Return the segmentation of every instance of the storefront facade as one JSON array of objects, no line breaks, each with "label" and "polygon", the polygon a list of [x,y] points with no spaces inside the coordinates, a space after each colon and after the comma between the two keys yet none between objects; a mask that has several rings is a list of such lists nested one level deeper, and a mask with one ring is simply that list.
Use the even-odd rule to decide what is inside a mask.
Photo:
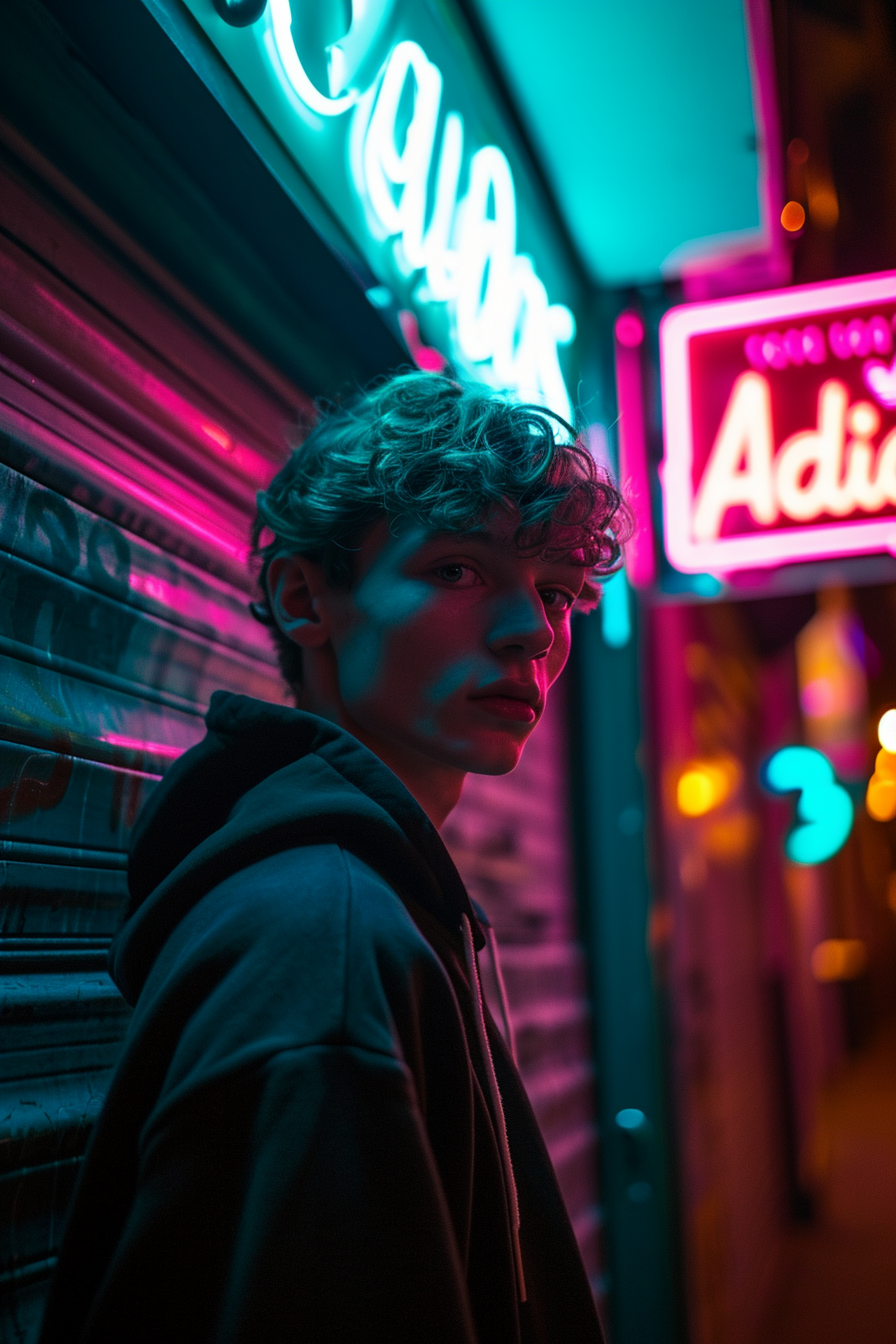
[{"label": "storefront facade", "polygon": [[[658,580],[649,602],[649,675],[657,871],[652,918],[656,963],[666,1002],[690,1338],[702,1342],[778,1339],[799,1274],[793,1229],[826,1228],[831,1276],[848,1252],[836,1219],[849,1216],[857,1228],[874,1199],[855,1170],[848,1216],[836,1184],[838,1087],[851,1086],[851,1061],[875,1057],[894,1014],[893,789],[886,714],[896,689],[891,613],[896,575],[893,488],[889,479],[892,438],[893,276],[888,273],[672,308],[659,324],[664,449]],[[869,1270],[869,1324],[880,1306]],[[877,1254],[873,1226],[865,1241],[869,1258]],[[811,1320],[808,1297],[798,1311]]]}]

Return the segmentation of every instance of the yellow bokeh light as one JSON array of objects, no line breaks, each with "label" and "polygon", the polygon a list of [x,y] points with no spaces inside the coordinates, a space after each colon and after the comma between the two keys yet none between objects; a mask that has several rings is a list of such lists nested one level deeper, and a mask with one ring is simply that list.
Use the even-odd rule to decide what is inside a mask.
[{"label": "yellow bokeh light", "polygon": [[876,773],[869,782],[866,793],[866,808],[870,816],[876,821],[890,821],[896,814],[896,779],[882,777]]},{"label": "yellow bokeh light", "polygon": [[811,955],[811,969],[814,977],[818,982],[826,983],[853,979],[861,975],[867,965],[867,949],[865,943],[858,939],[827,939],[817,944]]},{"label": "yellow bokeh light", "polygon": [[784,229],[790,232],[796,232],[802,229],[805,223],[805,209],[799,202],[791,200],[786,203],[781,213],[780,220]]},{"label": "yellow bokeh light", "polygon": [[896,709],[890,708],[879,719],[877,732],[879,743],[887,752],[896,753]]},{"label": "yellow bokeh light", "polygon": [[714,805],[714,791],[712,782],[707,773],[699,769],[692,769],[685,772],[679,779],[677,787],[677,802],[679,810],[686,816],[699,816],[709,811]]},{"label": "yellow bokeh light", "polygon": [[679,776],[676,788],[676,800],[679,811],[685,816],[696,817],[703,816],[729,797],[736,773],[729,767],[715,762],[694,762]]}]

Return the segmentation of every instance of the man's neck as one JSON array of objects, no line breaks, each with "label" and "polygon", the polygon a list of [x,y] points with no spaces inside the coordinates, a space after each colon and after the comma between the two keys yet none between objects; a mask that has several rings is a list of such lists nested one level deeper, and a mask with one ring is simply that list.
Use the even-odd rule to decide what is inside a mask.
[{"label": "man's neck", "polygon": [[438,830],[460,800],[466,773],[456,768],[442,765],[411,749],[378,740],[345,716],[339,725],[350,732],[384,762],[403,783]]},{"label": "man's neck", "polygon": [[350,733],[384,762],[401,781],[416,800],[438,830],[460,799],[466,775],[465,771],[442,763],[404,744],[382,739],[354,721],[337,695],[330,693],[312,677],[306,682],[298,699],[299,707],[338,725]]}]

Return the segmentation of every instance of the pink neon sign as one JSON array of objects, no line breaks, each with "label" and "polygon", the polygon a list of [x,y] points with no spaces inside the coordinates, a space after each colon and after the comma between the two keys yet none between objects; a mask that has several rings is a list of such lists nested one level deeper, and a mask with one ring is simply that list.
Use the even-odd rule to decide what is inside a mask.
[{"label": "pink neon sign", "polygon": [[629,310],[620,314],[615,325],[615,354],[617,397],[619,413],[619,475],[635,524],[634,534],[625,547],[625,566],[629,580],[634,587],[649,587],[655,579],[649,478],[645,440],[641,364],[641,347],[644,336],[643,323],[636,312]]},{"label": "pink neon sign", "polygon": [[886,551],[896,554],[896,272],[676,308],[664,317],[660,330],[665,446],[662,470],[666,550],[671,563],[685,572],[723,572],[827,557]]}]

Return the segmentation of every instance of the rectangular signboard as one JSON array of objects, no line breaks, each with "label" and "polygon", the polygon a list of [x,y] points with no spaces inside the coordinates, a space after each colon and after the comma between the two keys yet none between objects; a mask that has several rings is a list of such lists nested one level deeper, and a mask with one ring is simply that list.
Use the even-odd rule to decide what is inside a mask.
[{"label": "rectangular signboard", "polygon": [[722,573],[799,561],[896,550],[896,272],[676,308],[665,315],[660,327],[665,453],[662,469],[666,552],[671,563],[682,571]]}]

